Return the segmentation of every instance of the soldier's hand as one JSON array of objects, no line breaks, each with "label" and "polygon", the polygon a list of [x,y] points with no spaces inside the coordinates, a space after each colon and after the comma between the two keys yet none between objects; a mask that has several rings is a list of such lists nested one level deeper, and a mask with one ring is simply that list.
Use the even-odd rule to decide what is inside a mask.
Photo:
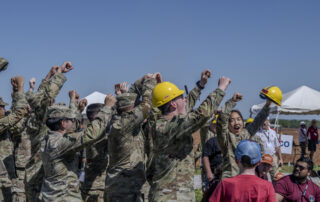
[{"label": "soldier's hand", "polygon": [[120,87],[121,84],[119,83],[117,84],[115,84],[115,93],[116,95],[120,95],[121,94]]},{"label": "soldier's hand", "polygon": [[62,73],[66,73],[72,70],[73,68],[72,63],[69,61],[65,62],[64,62],[61,67],[62,68],[60,68]]},{"label": "soldier's hand", "polygon": [[36,82],[36,79],[34,77],[29,80],[29,85],[30,89],[34,90]]},{"label": "soldier's hand", "polygon": [[267,98],[266,101],[266,106],[269,107],[271,107],[269,106],[273,103],[272,102],[271,100]]},{"label": "soldier's hand", "polygon": [[163,80],[162,81],[162,76],[159,72],[155,72],[157,73],[154,73],[152,77],[156,79],[157,83],[161,83]]},{"label": "soldier's hand", "polygon": [[140,80],[141,83],[143,83],[145,79],[150,78],[154,75],[150,73],[147,73],[147,74],[143,76]]},{"label": "soldier's hand", "polygon": [[80,113],[83,112],[83,111],[87,105],[88,102],[87,99],[83,99],[79,102],[78,109],[80,112]]},{"label": "soldier's hand", "polygon": [[53,75],[58,72],[60,67],[57,65],[55,66],[53,66],[50,71],[50,74]]},{"label": "soldier's hand", "polygon": [[75,97],[76,103],[78,103],[79,105],[80,100],[80,96],[76,91]]},{"label": "soldier's hand", "polygon": [[219,80],[218,83],[218,88],[219,88],[224,91],[227,89],[231,82],[231,79],[227,77],[222,76]]},{"label": "soldier's hand", "polygon": [[232,100],[235,102],[237,102],[243,99],[242,98],[243,96],[239,93],[235,93],[232,98]]},{"label": "soldier's hand", "polygon": [[122,82],[120,85],[120,89],[121,93],[127,93],[129,88],[129,85],[128,87],[127,82]]},{"label": "soldier's hand", "polygon": [[105,106],[107,106],[111,108],[114,106],[117,100],[116,99],[112,94],[108,94],[106,97],[104,102]]},{"label": "soldier's hand", "polygon": [[24,78],[21,76],[17,76],[12,78],[11,77],[11,82],[13,89],[14,92],[20,91],[18,92],[23,92]]},{"label": "soldier's hand", "polygon": [[204,72],[202,72],[200,81],[200,85],[203,87],[204,87],[208,80],[211,76],[211,71],[209,69],[205,70]]},{"label": "soldier's hand", "polygon": [[70,100],[75,100],[76,98],[76,91],[75,90],[71,90],[70,92],[69,90],[69,96]]}]

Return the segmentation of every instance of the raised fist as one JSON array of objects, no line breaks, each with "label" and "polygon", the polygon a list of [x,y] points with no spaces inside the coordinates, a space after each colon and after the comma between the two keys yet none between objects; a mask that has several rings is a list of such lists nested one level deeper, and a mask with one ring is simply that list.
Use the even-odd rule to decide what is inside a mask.
[{"label": "raised fist", "polygon": [[75,90],[71,90],[70,92],[69,90],[69,96],[70,100],[75,100],[76,98],[76,94],[77,94]]},{"label": "raised fist", "polygon": [[11,79],[11,83],[13,88],[13,92],[14,91],[17,92],[15,91],[23,92],[24,78],[21,76],[17,76],[12,78]]},{"label": "raised fist", "polygon": [[237,102],[243,99],[242,98],[243,96],[239,93],[235,93],[232,98],[232,100],[235,102]]},{"label": "raised fist", "polygon": [[73,68],[72,63],[68,61],[66,62],[64,62],[61,67],[60,70],[61,68],[61,73],[66,73],[72,70]]},{"label": "raised fist", "polygon": [[112,94],[108,94],[106,97],[104,102],[105,106],[111,107],[110,108],[114,106],[117,100],[116,99]]},{"label": "raised fist", "polygon": [[152,77],[156,79],[157,83],[161,83],[162,81],[162,76],[159,72],[155,72],[157,73],[154,73]]},{"label": "raised fist", "polygon": [[29,80],[29,85],[30,89],[34,90],[33,89],[35,88],[36,80],[34,77]]},{"label": "raised fist", "polygon": [[203,87],[204,87],[208,80],[209,77],[210,79],[211,75],[211,71],[209,69],[205,70],[204,72],[202,72],[200,81],[200,85]]},{"label": "raised fist", "polygon": [[87,105],[88,102],[87,99],[83,99],[79,102],[78,109],[81,113],[82,111],[83,113],[83,111]]},{"label": "raised fist", "polygon": [[227,89],[231,82],[231,79],[227,77],[222,76],[219,80],[218,83],[218,88],[219,88],[224,91]]},{"label": "raised fist", "polygon": [[129,85],[128,87],[127,82],[122,82],[120,85],[120,89],[121,93],[127,93],[129,88]]}]

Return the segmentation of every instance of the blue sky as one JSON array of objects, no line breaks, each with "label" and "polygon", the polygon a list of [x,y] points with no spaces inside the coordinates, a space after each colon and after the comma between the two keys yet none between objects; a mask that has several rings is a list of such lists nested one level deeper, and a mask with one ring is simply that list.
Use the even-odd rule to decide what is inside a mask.
[{"label": "blue sky", "polygon": [[68,79],[56,101],[68,101],[67,92],[75,88],[83,97],[96,90],[105,93],[112,93],[114,84],[123,81],[133,82],[144,74],[150,72],[162,72],[164,80],[172,81],[181,88],[186,84],[191,89],[204,69],[209,68],[213,71],[213,75],[202,95],[201,100],[211,91],[217,87],[217,78],[223,75],[230,77],[232,82],[227,95],[228,99],[235,91],[243,93],[245,99],[236,107],[243,112],[245,117],[249,116],[249,108],[254,104],[263,102],[258,95],[260,89],[268,85],[278,85],[285,93],[302,85],[306,85],[320,91],[319,75],[320,71],[320,1],[275,0],[265,1],[194,1],[184,0],[168,1],[82,1],[76,0],[61,1],[2,1],[1,8],[0,57],[5,57],[11,62],[8,70],[0,74],[0,95],[10,101],[10,87],[9,78],[15,75],[24,75],[27,81],[34,76],[39,83],[53,65],[60,65],[67,60],[72,61],[75,69],[67,75]]}]

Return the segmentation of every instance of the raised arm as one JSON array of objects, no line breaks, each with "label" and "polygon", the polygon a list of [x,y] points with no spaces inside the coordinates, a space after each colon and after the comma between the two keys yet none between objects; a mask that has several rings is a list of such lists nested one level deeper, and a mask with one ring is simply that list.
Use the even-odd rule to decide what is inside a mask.
[{"label": "raised arm", "polygon": [[3,131],[12,127],[24,117],[28,112],[28,105],[27,101],[23,92],[24,78],[19,76],[18,76],[11,79],[11,83],[13,88],[13,102],[12,104],[13,108],[13,112],[7,116],[3,118],[0,119],[0,133],[4,132]]},{"label": "raised arm", "polygon": [[255,118],[253,123],[248,126],[247,129],[251,136],[254,136],[257,132],[259,129],[263,124],[269,115],[270,108],[271,102],[268,98],[266,101],[266,104],[264,106]]}]

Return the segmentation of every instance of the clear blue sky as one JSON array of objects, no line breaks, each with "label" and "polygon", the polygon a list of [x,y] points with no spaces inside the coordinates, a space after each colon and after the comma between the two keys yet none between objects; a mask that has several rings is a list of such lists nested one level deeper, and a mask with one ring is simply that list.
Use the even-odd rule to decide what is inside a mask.
[{"label": "clear blue sky", "polygon": [[191,1],[187,0],[165,1],[84,1],[75,0],[59,1],[2,1],[1,8],[0,57],[5,57],[11,62],[7,71],[0,73],[0,95],[10,102],[10,87],[9,78],[15,75],[24,75],[27,81],[33,76],[37,78],[38,84],[53,65],[60,65],[67,60],[72,61],[75,69],[67,75],[68,79],[56,101],[68,101],[67,92],[75,88],[83,97],[96,90],[105,93],[112,93],[114,84],[123,81],[133,82],[145,73],[160,71],[164,79],[176,83],[181,89],[185,83],[191,89],[200,76],[202,70],[210,68],[214,75],[201,97],[202,101],[208,93],[217,87],[217,78],[223,75],[230,77],[232,81],[227,97],[231,96],[236,91],[243,93],[245,99],[237,106],[247,118],[250,106],[262,102],[258,95],[260,89],[268,85],[278,85],[285,93],[304,84],[320,91],[319,75],[320,71],[320,1],[298,1],[292,0],[248,1],[244,0],[224,1]]}]

